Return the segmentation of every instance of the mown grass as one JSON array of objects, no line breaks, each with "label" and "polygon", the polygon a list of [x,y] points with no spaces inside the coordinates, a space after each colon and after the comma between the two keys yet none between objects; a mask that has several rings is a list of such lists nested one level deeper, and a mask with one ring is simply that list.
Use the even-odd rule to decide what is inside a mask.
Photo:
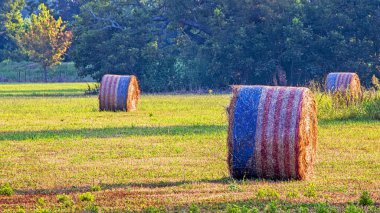
[{"label": "mown grass", "polygon": [[[0,86],[0,185],[10,184],[14,192],[12,196],[0,195],[0,209],[4,211],[21,208],[30,211],[48,209],[60,212],[79,211],[86,209],[108,211],[139,211],[143,210],[186,211],[197,209],[201,211],[232,211],[245,206],[250,209],[255,207],[262,211],[275,207],[280,211],[297,211],[301,208],[317,211],[323,205],[343,211],[349,203],[357,203],[363,191],[367,191],[378,207],[380,198],[380,122],[376,120],[361,106],[334,108],[328,96],[317,95],[319,124],[318,160],[315,166],[316,172],[315,178],[307,182],[254,180],[236,181],[229,178],[226,160],[227,119],[225,109],[229,101],[229,95],[143,95],[137,112],[128,113],[120,112],[98,112],[97,96],[80,96],[88,86],[84,84],[14,84]],[[376,207],[362,207],[367,211],[377,211]],[[55,96],[40,97],[41,89],[43,94],[55,94]],[[57,96],[61,87],[65,96]],[[84,193],[92,199],[83,199]],[[43,198],[44,203],[38,202],[39,198]]]}]

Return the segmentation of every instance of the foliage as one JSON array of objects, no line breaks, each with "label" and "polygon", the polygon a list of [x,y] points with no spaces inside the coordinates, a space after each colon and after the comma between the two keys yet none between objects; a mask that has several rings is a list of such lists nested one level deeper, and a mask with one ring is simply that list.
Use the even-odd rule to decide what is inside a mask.
[{"label": "foliage", "polygon": [[264,1],[246,0],[190,1],[186,0],[138,1],[134,3],[107,0],[86,3],[82,7],[75,24],[76,39],[72,57],[76,63],[82,75],[91,75],[99,80],[103,74],[111,72],[117,74],[135,74],[140,78],[143,91],[193,90],[199,88],[225,88],[231,84],[287,84],[294,85],[303,84],[311,79],[320,80],[328,72],[345,70],[358,72],[364,81],[368,82],[373,74],[379,74],[380,60],[377,56],[380,47],[379,38],[380,29],[374,27],[380,20],[377,11],[380,7],[380,1],[365,0],[358,2],[348,1],[344,2],[328,0],[313,1],[299,0]]},{"label": "foliage", "polygon": [[86,201],[91,202],[95,201],[95,197],[92,193],[88,192],[80,194],[79,199],[81,201]]},{"label": "foliage", "polygon": [[63,20],[72,21],[74,20],[74,16],[79,13],[80,7],[83,3],[81,3],[85,1],[79,0],[29,0],[25,0],[26,2],[26,6],[23,10],[24,13],[29,14],[30,14],[38,12],[38,6],[42,3],[46,4],[48,7],[52,9],[55,17],[62,17]]},{"label": "foliage", "polygon": [[200,213],[200,209],[199,208],[196,204],[193,204],[189,206],[188,212],[191,213]]},{"label": "foliage", "polygon": [[360,197],[359,200],[359,204],[363,206],[369,206],[374,204],[374,201],[372,200],[370,195],[368,191],[364,191]]},{"label": "foliage", "polygon": [[17,44],[24,53],[26,55],[33,61],[40,63],[44,69],[44,80],[47,81],[47,69],[59,63],[71,44],[72,35],[71,31],[66,30],[61,18],[55,19],[50,13],[49,9],[44,4],[40,4],[38,8],[39,12],[38,14],[32,14],[30,20],[26,27],[21,26],[10,19],[7,23],[7,29],[13,33]]},{"label": "foliage", "polygon": [[[17,46],[14,40],[14,33],[11,32],[17,32],[23,25],[23,20],[21,16],[21,12],[20,11],[24,5],[24,0],[2,0],[0,3],[0,61],[11,58],[14,59],[21,59],[21,58],[17,49]],[[11,30],[6,29],[10,28]]]},{"label": "foliage", "polygon": [[9,183],[7,183],[0,186],[0,195],[10,196],[13,195],[14,192],[12,187],[11,187]]}]

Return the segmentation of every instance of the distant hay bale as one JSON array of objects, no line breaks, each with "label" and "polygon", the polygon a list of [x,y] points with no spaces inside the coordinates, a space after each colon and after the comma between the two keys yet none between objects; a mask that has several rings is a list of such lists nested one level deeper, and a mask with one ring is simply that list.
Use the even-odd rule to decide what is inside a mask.
[{"label": "distant hay bale", "polygon": [[326,81],[326,89],[327,93],[335,94],[338,95],[347,94],[347,97],[352,100],[356,100],[360,98],[362,96],[361,85],[359,76],[355,73],[345,73],[341,72],[343,73],[332,73],[328,74]]},{"label": "distant hay bale", "polygon": [[99,92],[99,107],[100,111],[133,111],[137,109],[137,105],[140,94],[137,78],[133,75],[129,76],[111,75],[105,75],[102,79]]},{"label": "distant hay bale", "polygon": [[282,87],[252,86],[233,86],[233,95],[230,105],[227,110],[229,115],[228,144],[228,156],[227,160],[231,176],[238,179],[246,178],[291,179],[303,180],[308,179],[313,175],[313,170],[316,153],[317,137],[317,123],[316,106],[312,92],[306,88]]}]

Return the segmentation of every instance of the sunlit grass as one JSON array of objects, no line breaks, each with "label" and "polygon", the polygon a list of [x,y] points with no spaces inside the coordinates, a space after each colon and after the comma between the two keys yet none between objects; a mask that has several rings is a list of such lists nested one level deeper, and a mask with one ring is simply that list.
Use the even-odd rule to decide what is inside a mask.
[{"label": "sunlit grass", "polygon": [[10,84],[0,84],[0,97],[7,96],[63,96],[68,95],[72,96],[83,95],[88,87],[88,85],[92,86],[96,83],[51,83],[47,84],[41,83],[31,83],[27,84],[14,83]]},{"label": "sunlit grass", "polygon": [[[308,182],[288,181],[276,182],[261,180],[232,181],[229,177],[226,161],[227,118],[225,108],[229,102],[229,95],[142,95],[138,112],[99,112],[97,96],[84,97],[79,95],[87,88],[86,84],[21,84],[17,85],[0,85],[0,127],[0,184],[9,183],[16,192],[11,196],[0,196],[0,209],[15,209],[21,206],[31,210],[37,208],[36,201],[38,197],[45,197],[47,208],[65,211],[84,208],[87,204],[79,200],[79,194],[92,191],[93,186],[100,186],[101,190],[93,193],[96,199],[93,203],[107,210],[139,210],[152,206],[164,206],[169,209],[184,208],[193,203],[209,210],[224,209],[228,203],[258,204],[267,202],[265,197],[258,199],[257,194],[264,189],[277,192],[276,199],[286,203],[300,205],[327,202],[333,205],[346,204],[357,200],[365,189],[378,202],[380,198],[380,121],[368,119],[364,110],[347,120],[349,112],[341,112],[348,109],[332,109],[329,97],[317,95],[319,124],[319,139],[315,178]],[[45,95],[52,91],[59,91],[61,87],[75,92],[66,92],[65,97],[33,97],[34,90],[44,90]],[[55,197],[60,194],[67,194],[73,199],[74,205],[68,208],[61,206]],[[17,91],[18,96],[8,96],[5,91]]]}]

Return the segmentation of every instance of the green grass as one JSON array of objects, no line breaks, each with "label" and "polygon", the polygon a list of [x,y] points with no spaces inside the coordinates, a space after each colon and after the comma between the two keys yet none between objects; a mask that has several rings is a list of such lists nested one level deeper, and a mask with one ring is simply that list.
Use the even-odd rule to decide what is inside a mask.
[{"label": "green grass", "polygon": [[[233,181],[229,177],[226,161],[227,118],[225,108],[229,102],[229,95],[142,95],[138,112],[98,112],[98,101],[96,96],[80,96],[88,86],[80,84],[20,84],[0,85],[0,186],[9,183],[14,191],[12,196],[0,196],[0,211],[21,209],[34,210],[40,208],[36,202],[41,197],[45,200],[44,209],[50,209],[62,212],[79,211],[88,208],[108,211],[125,210],[132,211],[149,210],[180,211],[190,209],[198,209],[202,211],[221,211],[247,208],[287,210],[328,208],[320,203],[325,203],[342,211],[351,203],[357,204],[363,191],[367,191],[378,207],[359,207],[369,211],[378,208],[380,197],[380,121],[370,119],[365,110],[349,108],[333,109],[329,97],[317,97],[319,108],[319,132],[318,159],[315,167],[316,177],[308,182],[292,181],[282,181],[276,182],[261,180]],[[94,196],[94,200],[83,202],[79,195],[90,191]],[[57,195],[67,194],[70,206],[57,201]],[[101,186],[101,191],[92,190],[93,186]],[[55,94],[44,97],[40,94]]]}]

